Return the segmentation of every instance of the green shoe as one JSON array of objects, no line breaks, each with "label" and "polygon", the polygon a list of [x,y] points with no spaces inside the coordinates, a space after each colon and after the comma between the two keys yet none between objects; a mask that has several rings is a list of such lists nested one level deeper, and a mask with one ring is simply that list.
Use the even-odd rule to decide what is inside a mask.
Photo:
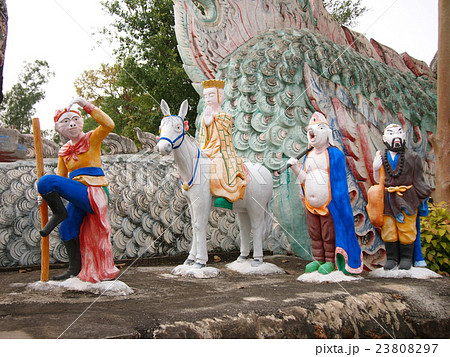
[{"label": "green shoe", "polygon": [[319,267],[318,272],[321,274],[328,274],[334,271],[335,269],[335,264],[331,262],[326,262]]},{"label": "green shoe", "polygon": [[215,200],[214,205],[215,207],[228,209],[231,210],[232,210],[233,206],[233,203],[229,201],[225,198],[221,197],[217,197]]},{"label": "green shoe", "polygon": [[323,262],[315,261],[311,261],[313,262],[308,263],[305,268],[305,273],[310,273],[318,270],[321,265],[325,263]]}]

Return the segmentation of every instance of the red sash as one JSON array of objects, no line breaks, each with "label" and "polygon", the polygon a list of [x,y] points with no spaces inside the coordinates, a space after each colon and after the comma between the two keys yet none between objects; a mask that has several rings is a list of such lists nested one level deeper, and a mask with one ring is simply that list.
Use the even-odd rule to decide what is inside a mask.
[{"label": "red sash", "polygon": [[90,146],[90,137],[93,131],[90,131],[83,136],[75,145],[70,141],[63,145],[59,151],[58,154],[59,157],[63,157],[66,163],[73,159],[74,161],[78,161],[78,155],[84,153],[88,151]]}]

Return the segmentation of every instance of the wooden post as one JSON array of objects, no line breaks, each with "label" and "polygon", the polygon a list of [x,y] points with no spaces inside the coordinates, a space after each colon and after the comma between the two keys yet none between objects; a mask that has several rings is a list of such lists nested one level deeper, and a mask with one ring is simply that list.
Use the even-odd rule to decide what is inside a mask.
[{"label": "wooden post", "polygon": [[[32,118],[32,124],[34,140],[36,162],[37,176],[38,180],[44,175],[44,171],[43,154],[41,132],[40,127],[40,123],[38,118]],[[41,244],[41,281],[45,282],[49,280],[49,237],[42,237]],[[48,207],[46,202],[44,201],[40,207],[41,221],[41,229],[47,224],[48,220]]]}]

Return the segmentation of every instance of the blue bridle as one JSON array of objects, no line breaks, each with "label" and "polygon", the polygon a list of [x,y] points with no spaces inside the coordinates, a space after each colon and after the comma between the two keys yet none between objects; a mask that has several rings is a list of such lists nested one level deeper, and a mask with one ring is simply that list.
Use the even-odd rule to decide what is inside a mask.
[{"label": "blue bridle", "polygon": [[[172,149],[176,149],[180,147],[182,144],[184,140],[185,134],[185,128],[183,118],[177,115],[168,115],[163,118],[163,119],[169,117],[175,117],[180,119],[182,123],[183,132],[177,137],[172,141],[170,138],[166,137],[160,137],[158,141],[165,140],[169,142],[171,144],[172,148]],[[175,147],[175,143],[181,138],[181,142],[177,145]]]},{"label": "blue bridle", "polygon": [[[176,149],[180,147],[182,144],[184,140],[185,134],[185,128],[183,118],[177,115],[168,115],[163,118],[163,119],[169,117],[175,117],[181,119],[182,122],[183,132],[177,137],[172,141],[170,138],[166,137],[160,137],[158,141],[164,140],[168,141],[171,145],[172,149]],[[189,190],[193,183],[194,182],[197,171],[199,161],[200,157],[200,150],[197,146],[197,156],[196,163],[194,167],[192,175],[189,181],[188,182],[184,182],[180,175],[180,180],[185,191]],[[175,143],[181,138],[181,142],[177,145],[175,147]]]}]

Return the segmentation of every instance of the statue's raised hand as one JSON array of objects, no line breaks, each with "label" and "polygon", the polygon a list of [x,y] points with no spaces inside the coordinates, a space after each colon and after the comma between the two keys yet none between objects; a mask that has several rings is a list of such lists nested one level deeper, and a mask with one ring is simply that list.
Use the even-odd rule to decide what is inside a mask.
[{"label": "statue's raised hand", "polygon": [[212,124],[213,120],[213,112],[211,107],[209,106],[207,106],[204,112],[204,116],[203,119],[205,126],[209,127]]},{"label": "statue's raised hand", "polygon": [[67,107],[67,109],[70,109],[73,105],[77,104],[83,108],[84,108],[87,103],[89,103],[83,98],[79,97],[72,100]]},{"label": "statue's raised hand", "polygon": [[379,151],[377,151],[376,155],[373,162],[373,170],[374,172],[379,171],[383,163],[382,164],[382,159],[381,152]]}]

